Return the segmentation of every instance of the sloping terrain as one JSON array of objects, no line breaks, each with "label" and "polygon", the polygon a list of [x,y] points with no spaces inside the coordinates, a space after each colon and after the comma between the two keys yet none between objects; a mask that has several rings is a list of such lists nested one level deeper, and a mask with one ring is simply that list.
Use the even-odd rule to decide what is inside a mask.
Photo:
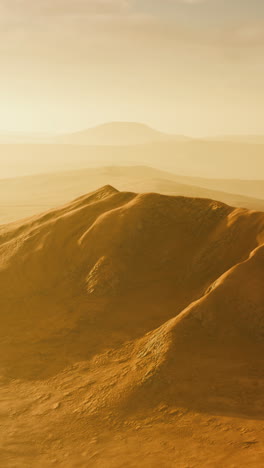
[{"label": "sloping terrain", "polygon": [[[123,191],[154,192],[171,195],[208,198],[218,200],[233,206],[261,211],[264,211],[264,181],[204,179],[180,176],[172,173],[163,172],[153,168],[141,166],[126,167],[122,166],[113,166],[85,169],[74,171],[57,172],[52,174],[41,174],[32,176],[4,179],[0,180],[0,223],[12,222],[57,206],[108,183]],[[249,196],[254,193],[259,196],[259,199]]]},{"label": "sloping terrain", "polygon": [[118,191],[109,185],[62,207],[23,221],[0,227],[0,288],[1,422],[3,430],[0,437],[2,466],[21,466],[168,467],[261,466],[263,458],[264,322],[264,213],[232,208],[225,204],[207,199],[164,196],[155,193],[139,194]]},{"label": "sloping terrain", "polygon": [[40,142],[33,144],[0,144],[0,173],[2,178],[65,170],[77,170],[86,167],[134,165],[142,165],[154,167],[161,170],[194,177],[206,178],[253,179],[261,179],[264,172],[264,144],[217,141],[189,140],[173,139],[149,142],[140,144],[113,145],[99,144],[76,144],[48,142],[44,144]]}]

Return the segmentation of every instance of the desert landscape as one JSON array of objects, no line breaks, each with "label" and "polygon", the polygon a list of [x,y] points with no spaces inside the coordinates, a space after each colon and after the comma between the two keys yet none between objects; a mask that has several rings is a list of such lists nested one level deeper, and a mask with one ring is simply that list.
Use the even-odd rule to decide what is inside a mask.
[{"label": "desert landscape", "polygon": [[157,192],[162,194],[215,199],[236,207],[246,208],[251,210],[264,211],[264,181],[260,180],[211,179],[183,176],[144,166],[125,166],[113,165],[72,171],[38,174],[29,176],[0,179],[0,223],[6,223],[37,214],[60,205],[99,187],[109,184],[120,190],[144,192]]},{"label": "desert landscape", "polygon": [[264,468],[264,43],[264,2],[253,0],[0,0],[0,423],[0,468]]},{"label": "desert landscape", "polygon": [[1,460],[2,466],[114,466],[191,466],[261,466],[263,458],[264,413],[263,334],[264,213],[236,208],[208,199],[166,196],[153,193],[140,194],[119,191],[107,185],[64,206],[19,222],[3,225],[0,230],[1,360]]},{"label": "desert landscape", "polygon": [[245,142],[237,136],[226,143],[224,138],[216,141],[192,139],[182,136],[165,134],[157,131],[148,126],[132,122],[111,122],[84,131],[58,137],[42,137],[41,143],[32,140],[32,136],[24,134],[22,143],[15,134],[12,141],[10,134],[8,143],[4,144],[4,136],[0,137],[0,207],[0,223],[7,223],[45,211],[105,185],[112,185],[119,190],[143,192],[156,192],[164,194],[208,198],[218,200],[233,206],[264,212],[264,182],[262,178],[264,171],[264,144],[260,139]]}]

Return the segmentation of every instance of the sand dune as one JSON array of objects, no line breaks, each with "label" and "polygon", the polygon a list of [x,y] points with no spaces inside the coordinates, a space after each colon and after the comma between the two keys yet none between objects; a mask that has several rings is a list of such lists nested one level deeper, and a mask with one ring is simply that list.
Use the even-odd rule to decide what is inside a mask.
[{"label": "sand dune", "polygon": [[[181,176],[144,166],[122,167],[113,166],[85,169],[78,171],[67,171],[57,173],[6,179],[0,180],[0,224],[15,221],[19,219],[34,215],[42,211],[53,208],[85,193],[93,190],[108,183],[120,190],[143,192],[158,192],[164,194],[208,198],[218,200],[233,206],[264,211],[264,182],[239,180],[203,179]],[[259,199],[253,198],[253,194],[259,195]]]},{"label": "sand dune", "polygon": [[[126,466],[128,455],[132,466],[205,466],[260,466],[263,447],[263,333],[264,213],[236,208],[208,199],[174,197],[150,193],[121,192],[108,185],[66,205],[20,222],[0,227],[1,411],[4,430],[0,438],[4,448],[2,458],[4,466]],[[229,447],[223,456],[222,445]]]}]

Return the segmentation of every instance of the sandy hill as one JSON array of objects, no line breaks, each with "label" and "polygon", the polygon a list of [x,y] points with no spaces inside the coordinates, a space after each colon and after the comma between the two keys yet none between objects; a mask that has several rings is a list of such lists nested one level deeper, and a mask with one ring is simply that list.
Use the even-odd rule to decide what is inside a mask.
[{"label": "sandy hill", "polygon": [[[263,447],[263,403],[264,299],[263,284],[264,262],[264,213],[232,208],[222,203],[206,199],[165,196],[153,193],[141,194],[119,191],[108,185],[61,207],[21,222],[0,227],[1,413],[3,430],[0,441],[4,448],[1,457],[3,466],[106,466],[114,467],[131,466],[260,466]],[[228,450],[223,455],[223,445],[228,445]]]},{"label": "sandy hill", "polygon": [[[154,192],[171,195],[207,198],[218,200],[233,206],[261,211],[264,211],[264,181],[259,181],[208,179],[202,179],[191,177],[186,177],[143,166],[112,166],[61,172],[16,178],[0,179],[0,224],[10,222],[40,213],[41,211],[53,208],[85,193],[94,190],[98,187],[109,183],[121,191]],[[259,199],[253,197],[257,194]]]}]

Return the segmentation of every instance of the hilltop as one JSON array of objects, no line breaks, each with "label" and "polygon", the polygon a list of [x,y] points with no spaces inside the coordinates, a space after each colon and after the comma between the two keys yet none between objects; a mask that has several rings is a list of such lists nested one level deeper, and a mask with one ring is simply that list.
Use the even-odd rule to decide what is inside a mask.
[{"label": "hilltop", "polygon": [[[30,465],[49,466],[52,462],[59,466],[121,466],[130,449],[133,466],[173,466],[178,458],[180,467],[191,464],[189,447],[199,466],[223,465],[221,443],[231,442],[233,466],[259,466],[263,436],[263,333],[264,213],[235,208],[209,199],[174,197],[151,193],[120,192],[109,184],[59,208],[0,228],[1,394],[4,415],[12,410],[12,420],[3,417],[3,461],[6,466]],[[185,428],[185,442],[174,436]],[[23,453],[17,449],[22,440],[25,448]],[[200,427],[204,429],[204,440],[200,439]],[[168,448],[166,462],[164,456],[164,443]],[[211,445],[212,438],[218,441],[218,446]],[[244,433],[237,435],[243,425]]]},{"label": "hilltop", "polygon": [[6,223],[37,214],[44,210],[53,208],[85,193],[94,190],[99,186],[110,184],[122,191],[157,192],[168,195],[208,198],[224,202],[232,206],[253,210],[264,211],[264,181],[255,181],[219,179],[201,179],[193,177],[186,177],[144,166],[108,166],[103,167],[36,175],[16,178],[0,179],[0,224]]}]

